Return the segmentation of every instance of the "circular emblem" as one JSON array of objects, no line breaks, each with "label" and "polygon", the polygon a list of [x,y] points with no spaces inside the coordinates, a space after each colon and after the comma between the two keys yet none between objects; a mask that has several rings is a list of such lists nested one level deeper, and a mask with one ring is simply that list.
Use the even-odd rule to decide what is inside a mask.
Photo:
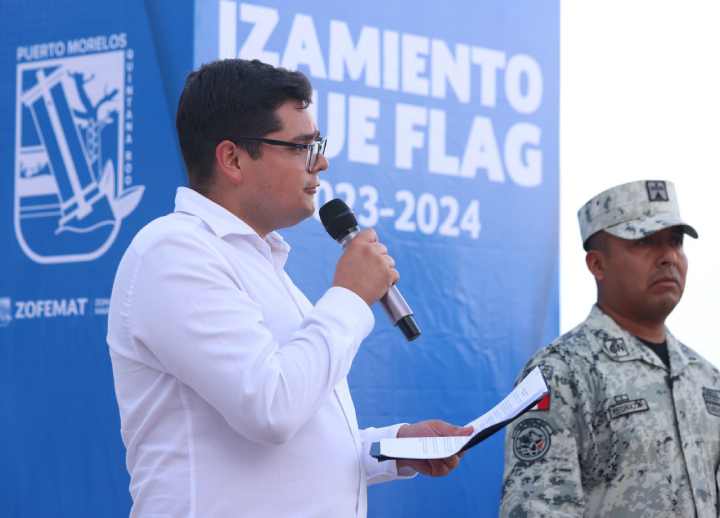
[{"label": "circular emblem", "polygon": [[515,428],[513,432],[513,451],[516,457],[520,460],[530,462],[538,460],[545,456],[551,445],[551,440],[552,430],[546,422],[537,418],[529,418],[520,422]]}]

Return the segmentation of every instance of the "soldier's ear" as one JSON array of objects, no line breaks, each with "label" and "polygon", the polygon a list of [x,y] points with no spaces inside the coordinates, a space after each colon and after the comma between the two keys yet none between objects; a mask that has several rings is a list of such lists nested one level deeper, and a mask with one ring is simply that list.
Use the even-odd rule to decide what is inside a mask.
[{"label": "soldier's ear", "polygon": [[585,259],[587,267],[591,274],[595,277],[596,281],[600,281],[604,279],[605,273],[605,256],[602,251],[596,250],[591,250],[586,253]]}]

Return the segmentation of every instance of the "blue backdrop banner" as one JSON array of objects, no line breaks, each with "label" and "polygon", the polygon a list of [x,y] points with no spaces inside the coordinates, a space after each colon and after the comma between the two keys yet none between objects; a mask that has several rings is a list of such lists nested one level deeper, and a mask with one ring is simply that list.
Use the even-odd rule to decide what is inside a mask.
[{"label": "blue backdrop banner", "polygon": [[[4,0],[0,6],[0,249],[0,422],[0,499],[2,516],[120,517],[129,514],[128,480],[105,338],[108,303],[115,269],[132,236],[148,221],[171,210],[175,187],[186,182],[173,126],[174,110],[187,72],[207,62],[226,57],[253,58],[306,73],[314,87],[313,113],[328,142],[329,171],[322,173],[317,205],[339,196],[353,208],[362,227],[374,227],[395,257],[401,276],[400,286],[424,333],[409,344],[378,309],[376,330],[361,347],[349,381],[362,427],[440,418],[462,425],[490,408],[511,388],[519,369],[533,351],[549,342],[558,332],[558,162],[559,2],[458,1],[450,7],[433,2],[389,2],[366,0],[361,5],[315,1],[167,0],[113,2]],[[418,478],[369,488],[370,517],[496,516],[502,471],[502,433],[471,450],[458,470],[445,479]],[[328,288],[340,251],[315,217],[282,233],[294,248],[287,269],[312,301]]]}]

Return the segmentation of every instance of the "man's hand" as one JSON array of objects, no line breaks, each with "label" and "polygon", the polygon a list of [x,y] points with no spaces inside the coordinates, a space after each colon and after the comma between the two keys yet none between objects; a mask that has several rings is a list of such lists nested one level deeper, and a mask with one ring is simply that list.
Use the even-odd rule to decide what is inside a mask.
[{"label": "man's hand", "polygon": [[346,248],[337,265],[332,285],[346,288],[354,292],[370,305],[384,295],[392,285],[398,281],[399,275],[395,268],[395,261],[388,254],[387,248],[379,242],[376,232],[371,229],[365,229],[352,239]]},{"label": "man's hand", "polygon": [[[473,431],[473,427],[458,427],[439,420],[430,420],[408,425],[403,425],[398,431],[397,438],[410,437],[451,436],[464,436],[471,435]],[[408,467],[422,474],[433,476],[444,476],[457,467],[461,458],[464,453],[460,453],[444,459],[425,460],[411,459],[397,459],[396,461],[398,472],[401,468]]]}]

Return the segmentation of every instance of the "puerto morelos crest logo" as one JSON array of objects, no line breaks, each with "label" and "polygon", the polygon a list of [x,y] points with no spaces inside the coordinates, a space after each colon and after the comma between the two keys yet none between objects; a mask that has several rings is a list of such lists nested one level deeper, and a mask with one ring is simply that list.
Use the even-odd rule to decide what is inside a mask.
[{"label": "puerto morelos crest logo", "polygon": [[[145,187],[133,184],[132,167],[132,115],[134,54],[132,48],[21,63],[17,64],[14,224],[17,239],[24,253],[35,262],[44,264],[89,261],[102,256],[114,242],[123,220],[137,208]],[[63,55],[72,51],[74,41],[62,47]]]}]

